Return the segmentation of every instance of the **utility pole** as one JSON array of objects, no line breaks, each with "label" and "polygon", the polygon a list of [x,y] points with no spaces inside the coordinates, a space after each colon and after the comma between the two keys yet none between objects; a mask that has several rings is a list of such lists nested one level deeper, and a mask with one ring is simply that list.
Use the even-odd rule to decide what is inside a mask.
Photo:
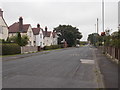
[{"label": "utility pole", "polygon": [[96,32],[97,34],[96,29],[96,25],[95,23],[95,28],[94,39],[93,38],[94,42],[94,46],[96,47]]},{"label": "utility pole", "polygon": [[102,0],[102,27],[104,33],[104,0]]},{"label": "utility pole", "polygon": [[[105,32],[104,29],[104,0],[102,0],[102,24],[103,34]],[[104,39],[105,39],[103,35],[103,52],[104,54],[105,52],[105,40]]]},{"label": "utility pole", "polygon": [[96,32],[96,23],[95,25],[95,34]]},{"label": "utility pole", "polygon": [[97,20],[97,35],[99,33],[98,24],[98,17]]}]

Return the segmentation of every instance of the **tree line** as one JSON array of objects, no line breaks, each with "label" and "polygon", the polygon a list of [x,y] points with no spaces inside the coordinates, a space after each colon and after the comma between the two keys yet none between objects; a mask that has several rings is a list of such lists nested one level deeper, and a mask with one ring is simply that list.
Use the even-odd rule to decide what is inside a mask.
[{"label": "tree line", "polygon": [[110,46],[120,48],[120,29],[117,30],[119,31],[114,32],[111,34],[110,35],[110,30],[106,30],[105,33],[106,34],[101,35],[103,34],[100,35],[96,33],[89,34],[88,37],[88,41],[92,44],[96,46],[104,46],[102,45],[106,46]]},{"label": "tree line", "polygon": [[[53,31],[57,33],[58,37],[58,43],[59,45],[63,43],[65,41],[66,41],[68,46],[70,47],[75,46],[75,45],[80,43],[80,38],[81,40],[82,36],[81,32],[78,31],[80,30],[76,27],[71,26],[73,25],[60,25],[57,27],[55,27]],[[29,39],[28,36],[24,35],[22,37],[19,31],[17,34],[17,35],[10,37],[5,41],[6,40],[2,40],[3,43],[7,43],[5,42],[10,43],[16,43],[20,46],[24,46],[28,44]]]}]

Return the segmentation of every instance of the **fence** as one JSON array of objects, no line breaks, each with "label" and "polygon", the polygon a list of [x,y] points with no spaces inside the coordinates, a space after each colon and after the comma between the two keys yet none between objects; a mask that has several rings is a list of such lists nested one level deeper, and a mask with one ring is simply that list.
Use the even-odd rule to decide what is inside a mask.
[{"label": "fence", "polygon": [[105,52],[111,56],[111,57],[116,59],[120,61],[120,48],[110,47],[105,47]]},{"label": "fence", "polygon": [[33,52],[37,52],[38,51],[38,47],[34,46],[23,46],[25,47],[21,47],[21,53],[26,53]]}]

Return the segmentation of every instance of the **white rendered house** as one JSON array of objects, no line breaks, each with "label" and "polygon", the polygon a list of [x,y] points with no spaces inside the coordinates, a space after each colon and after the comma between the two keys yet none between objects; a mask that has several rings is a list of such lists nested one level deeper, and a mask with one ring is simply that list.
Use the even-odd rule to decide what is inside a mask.
[{"label": "white rendered house", "polygon": [[37,23],[37,28],[32,28],[34,36],[34,46],[40,46],[42,49],[44,47],[43,42],[43,29],[39,27],[41,26],[38,24]]},{"label": "white rendered house", "polygon": [[2,39],[6,40],[8,37],[8,27],[3,17],[3,12],[0,8],[0,39]]},{"label": "white rendered house", "polygon": [[46,46],[57,45],[58,43],[58,39],[56,38],[58,38],[56,33],[51,31],[47,31],[47,27],[45,27],[44,36],[44,46]]},{"label": "white rendered house", "polygon": [[10,26],[9,27],[9,37],[17,35],[18,32],[20,32],[21,36],[25,35],[28,36],[29,40],[27,47],[28,46],[34,46],[34,37],[31,25],[29,24],[23,24],[23,19],[21,16],[19,19],[19,22],[16,22]]}]

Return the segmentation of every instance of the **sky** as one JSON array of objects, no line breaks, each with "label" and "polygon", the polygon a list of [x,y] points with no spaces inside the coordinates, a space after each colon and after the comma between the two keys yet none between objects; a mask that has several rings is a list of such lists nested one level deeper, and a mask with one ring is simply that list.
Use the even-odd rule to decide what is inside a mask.
[{"label": "sky", "polygon": [[[22,16],[24,24],[31,24],[32,27],[37,27],[35,26],[39,23],[42,28],[44,29],[46,25],[48,28],[48,30],[52,31],[53,29],[61,24],[62,25],[72,25],[73,27],[77,27],[82,34],[83,36],[82,41],[86,41],[89,34],[94,33],[96,32],[96,28],[95,25],[97,22],[97,17],[99,20],[99,26],[98,24],[99,29],[99,33],[103,31],[102,28],[102,0],[0,0],[0,7],[4,12],[4,18],[6,22],[8,25],[9,26],[15,22],[18,22],[19,17]],[[105,29],[110,29],[111,31],[111,33],[115,31],[117,31],[118,25],[118,1],[120,0],[105,0]]]}]

